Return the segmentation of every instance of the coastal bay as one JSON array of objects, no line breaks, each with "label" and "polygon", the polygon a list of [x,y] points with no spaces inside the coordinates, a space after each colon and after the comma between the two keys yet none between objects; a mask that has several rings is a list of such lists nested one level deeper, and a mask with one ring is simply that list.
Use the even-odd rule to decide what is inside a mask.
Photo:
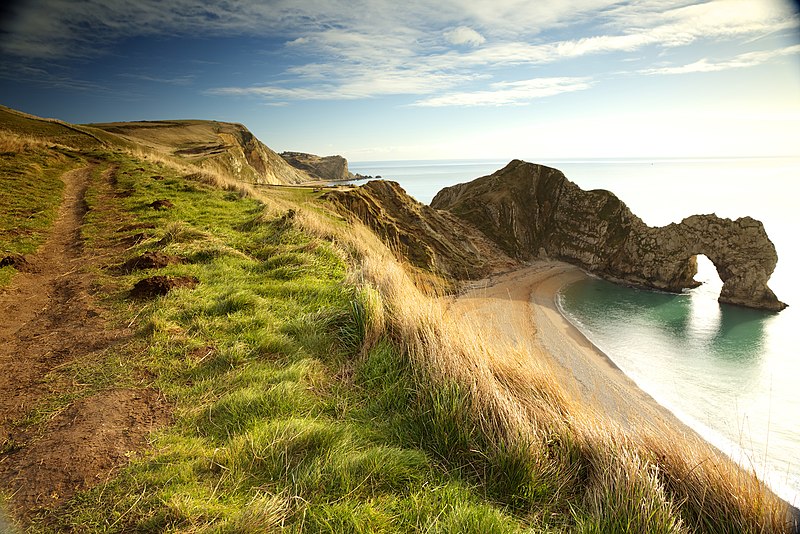
[{"label": "coastal bay", "polygon": [[[622,370],[609,355],[591,341],[571,320],[560,305],[560,293],[572,284],[591,279],[589,275],[579,268],[562,262],[545,260],[533,262],[519,269],[475,282],[451,304],[449,311],[458,315],[459,319],[477,324],[501,347],[505,345],[527,353],[532,358],[538,360],[558,378],[564,390],[570,393],[574,402],[581,404],[579,413],[591,413],[593,418],[619,428],[621,432],[634,436],[646,436],[667,442],[676,438],[688,443],[713,458],[734,457],[745,471],[755,468],[732,454],[731,443],[710,438],[709,433],[703,433],[659,402]],[[792,506],[797,507],[794,489],[783,484],[772,489]],[[763,467],[757,473],[760,478],[764,475]]]},{"label": "coastal bay", "polygon": [[[638,342],[626,341],[638,323],[635,313],[619,321],[615,332],[616,346],[603,345],[610,358],[630,375],[629,384],[642,386],[651,404],[655,398],[680,416],[680,420],[743,464],[769,476],[772,486],[787,500],[797,505],[797,456],[800,452],[792,415],[797,403],[789,377],[796,376],[798,338],[795,328],[800,291],[791,274],[800,259],[791,233],[799,221],[789,205],[793,177],[799,167],[797,158],[704,158],[647,161],[642,159],[568,160],[549,162],[585,189],[602,188],[616,192],[648,225],[663,226],[694,213],[715,213],[732,218],[750,215],[763,221],[780,257],[769,285],[790,307],[777,314],[753,313],[733,307],[722,308],[716,301],[720,284],[714,265],[700,263],[703,285],[692,291],[692,295],[673,295],[679,309],[672,309],[670,317],[660,317],[658,312],[639,309],[643,319],[653,319]],[[399,170],[399,183],[422,202],[430,201],[440,187],[468,181],[476,175],[457,174],[459,170],[488,174],[500,164],[485,162],[427,162],[410,162],[353,166],[393,179],[392,170]],[[711,346],[700,346],[672,361],[671,373],[660,373],[645,379],[635,369],[667,365],[660,349],[684,351],[681,332],[657,333],[659,321],[666,330],[677,325],[694,325],[707,330],[700,333]],[[597,306],[613,306],[629,288],[616,285]],[[579,325],[591,339],[609,318],[598,309],[596,323]],[[635,353],[616,354],[615,347],[636,346]],[[634,362],[634,367],[620,365],[620,356]],[[678,365],[688,360],[690,371]],[[564,351],[561,344],[553,342],[554,349]],[[759,181],[752,181],[755,175],[764,177]],[[681,377],[682,369],[691,376]],[[669,402],[676,397],[683,403]],[[587,292],[583,298],[595,298]],[[570,361],[566,353],[561,360]]]}]

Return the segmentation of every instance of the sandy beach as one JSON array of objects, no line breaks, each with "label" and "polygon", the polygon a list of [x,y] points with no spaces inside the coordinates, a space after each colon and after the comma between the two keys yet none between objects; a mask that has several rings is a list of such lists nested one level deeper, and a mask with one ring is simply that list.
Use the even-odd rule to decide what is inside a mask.
[{"label": "sandy beach", "polygon": [[605,415],[625,429],[633,430],[642,426],[655,430],[666,427],[694,438],[700,437],[668,410],[642,390],[560,313],[556,303],[557,293],[563,286],[589,276],[579,268],[562,262],[539,260],[520,269],[475,282],[454,301],[449,310],[480,323],[483,329],[490,331],[491,335],[516,347],[530,352],[532,357],[549,362],[562,380],[563,387],[576,400]]},{"label": "sandy beach", "polygon": [[[557,295],[561,287],[589,276],[578,267],[558,261],[537,261],[519,269],[475,282],[451,303],[449,312],[479,323],[482,329],[500,343],[504,342],[530,353],[531,357],[549,363],[561,381],[564,390],[578,402],[619,424],[621,428],[633,432],[639,429],[657,433],[668,429],[664,436],[679,434],[692,441],[705,441],[702,437],[641,389],[613,363],[609,357],[593,344],[560,313],[557,304]],[[790,505],[790,532],[800,532],[800,510]]]}]

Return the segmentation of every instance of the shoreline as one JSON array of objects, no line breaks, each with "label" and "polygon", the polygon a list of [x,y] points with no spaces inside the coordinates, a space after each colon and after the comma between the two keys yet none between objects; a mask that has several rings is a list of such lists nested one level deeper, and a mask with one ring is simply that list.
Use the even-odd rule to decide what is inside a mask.
[{"label": "shoreline", "polygon": [[558,291],[566,285],[587,277],[586,273],[578,267],[560,261],[542,260],[532,262],[518,269],[493,276],[474,283],[456,299],[455,306],[459,313],[480,318],[482,324],[495,330],[495,334],[503,337],[513,346],[522,346],[551,364],[564,381],[562,385],[578,400],[603,413],[627,430],[641,425],[656,428],[667,426],[689,436],[702,439],[699,434],[643,390],[615,364],[611,358],[595,345],[561,313],[556,303]]},{"label": "shoreline", "polygon": [[[702,442],[746,470],[718,445],[695,429],[641,388],[575,325],[565,316],[558,303],[558,293],[565,286],[591,276],[578,267],[559,261],[542,260],[532,262],[514,271],[495,275],[475,283],[458,297],[455,304],[464,315],[475,315],[514,345],[527,345],[533,355],[541,357],[551,364],[564,380],[565,389],[581,402],[620,425],[625,431],[634,431],[638,428],[655,431],[677,432],[688,439]],[[795,518],[800,518],[797,504],[779,495],[786,502]],[[520,314],[530,315],[529,324]]]},{"label": "shoreline", "polygon": [[[770,489],[790,506],[800,518],[800,491],[789,485],[771,482],[780,475],[766,464],[756,471],[750,459],[750,453],[728,437],[694,418],[690,415],[674,409],[666,402],[660,401],[645,390],[612,360],[613,359],[585,334],[570,318],[563,308],[558,297],[560,290],[568,285],[593,276],[576,267],[580,271],[563,282],[547,299],[551,298],[555,307],[565,322],[593,347],[594,352],[616,370],[632,387],[637,389],[651,406],[666,415],[667,421],[671,419],[677,422],[683,430],[684,434],[689,433],[702,440],[746,471],[753,471]],[[536,305],[531,309],[536,314]],[[551,349],[547,353],[554,354]]]}]

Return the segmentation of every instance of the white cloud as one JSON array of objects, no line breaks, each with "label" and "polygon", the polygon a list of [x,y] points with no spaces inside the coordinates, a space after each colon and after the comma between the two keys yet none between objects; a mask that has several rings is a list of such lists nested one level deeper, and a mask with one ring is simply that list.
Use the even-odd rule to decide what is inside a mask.
[{"label": "white cloud", "polygon": [[307,37],[299,37],[297,38],[292,40],[286,43],[288,47],[289,46],[299,46],[303,45],[308,44],[309,40]]},{"label": "white cloud", "polygon": [[792,14],[788,2],[769,0],[713,0],[704,2],[686,5],[677,4],[673,7],[667,7],[658,2],[641,2],[612,10],[609,26],[627,34],[639,33],[649,35],[654,41],[666,46],[678,46],[685,45],[700,39],[715,39],[746,35],[758,35],[798,27],[798,19]]},{"label": "white cloud", "polygon": [[[139,36],[242,36],[280,38],[294,63],[274,76],[284,81],[246,87],[222,87],[208,92],[217,95],[250,95],[272,102],[366,98],[381,95],[433,96],[418,100],[415,105],[503,105],[523,103],[553,91],[584,90],[591,84],[586,78],[538,78],[536,82],[499,82],[474,89],[475,82],[504,75],[499,70],[510,67],[536,67],[599,54],[631,54],[649,47],[672,48],[703,40],[752,39],[769,33],[798,27],[798,20],[780,0],[715,0],[689,5],[686,0],[643,0],[620,3],[615,0],[577,0],[573,2],[531,2],[527,0],[442,0],[436,3],[423,0],[289,0],[216,2],[212,0],[83,0],[31,0],[19,4],[18,12],[3,28],[8,30],[0,44],[4,56],[54,60],[90,56],[122,39]],[[647,74],[718,70],[774,58],[766,50],[763,56],[738,56],[732,60],[702,61],[682,67],[651,69]],[[571,82],[538,85],[549,79]]]},{"label": "white cloud", "polygon": [[589,78],[567,77],[556,77],[554,78],[540,78],[511,82],[499,82],[491,84],[489,90],[452,93],[420,100],[414,103],[415,106],[424,107],[467,106],[498,106],[526,104],[533,100],[569,92],[584,90],[592,87],[592,82]]},{"label": "white cloud", "polygon": [[444,33],[446,40],[450,43],[458,46],[463,45],[478,46],[484,43],[487,40],[483,36],[474,29],[464,26],[460,26]]},{"label": "white cloud", "polygon": [[645,74],[679,74],[713,72],[757,66],[778,57],[796,54],[800,54],[800,44],[775,50],[751,52],[738,55],[731,59],[713,62],[705,58],[689,64],[679,66],[654,68],[642,70],[638,73]]},{"label": "white cloud", "polygon": [[134,2],[127,0],[30,0],[16,5],[17,13],[4,23],[5,35],[2,44],[4,52],[27,57],[73,57],[93,54],[115,40],[135,36],[162,35],[219,35],[282,36],[292,45],[309,45],[316,35],[336,28],[343,34],[369,37],[376,48],[384,47],[381,39],[404,35],[425,44],[424,35],[445,33],[452,44],[480,45],[490,36],[493,42],[528,42],[545,30],[589,25],[599,34],[591,38],[618,40],[612,49],[626,49],[639,40],[675,46],[702,38],[763,33],[797,26],[797,20],[782,0],[718,0],[688,5],[683,1],[645,0],[621,4],[614,0],[578,0],[571,2],[531,2],[527,0],[443,0],[434,3],[423,0],[396,2],[389,0],[290,0],[218,2],[211,0],[138,0]]},{"label": "white cloud", "polygon": [[314,81],[301,87],[283,87],[276,85],[270,85],[243,87],[226,87],[211,89],[205,93],[214,95],[247,96],[281,100],[350,100],[368,98],[384,95],[418,95],[429,94],[451,88],[459,84],[476,80],[480,76],[427,72],[423,69],[411,72],[397,69],[387,69],[375,72],[357,67],[350,67],[339,73],[333,83],[325,82],[326,76],[308,75],[304,79]]}]

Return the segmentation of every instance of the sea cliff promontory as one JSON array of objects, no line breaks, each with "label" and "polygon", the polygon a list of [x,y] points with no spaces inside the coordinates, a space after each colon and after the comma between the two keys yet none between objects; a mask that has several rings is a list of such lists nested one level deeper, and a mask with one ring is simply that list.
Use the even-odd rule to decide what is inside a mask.
[{"label": "sea cliff promontory", "polygon": [[649,227],[612,193],[604,190],[585,191],[567,179],[560,170],[515,159],[498,172],[470,182],[445,188],[436,195],[431,204],[433,208],[449,212],[475,226],[511,256],[523,260],[538,258],[555,258],[575,264],[604,278],[643,287],[676,292],[699,285],[694,279],[697,255],[703,254],[713,262],[723,283],[719,302],[775,311],[786,307],[766,285],[777,263],[777,253],[761,222],[748,217],[731,220],[713,215],[696,215],[663,227]]},{"label": "sea cliff promontory", "polygon": [[347,159],[339,155],[327,156],[321,156],[300,152],[286,151],[279,154],[283,159],[292,166],[307,173],[316,179],[327,181],[343,181],[355,179],[355,175],[349,172]]},{"label": "sea cliff promontory", "polygon": [[204,169],[232,176],[240,181],[258,184],[298,184],[314,180],[309,174],[291,165],[258,139],[243,124],[203,120],[163,120],[155,121],[117,122],[86,125],[115,135],[114,144],[124,139],[140,149],[145,148],[154,153],[165,154],[179,158]]}]

